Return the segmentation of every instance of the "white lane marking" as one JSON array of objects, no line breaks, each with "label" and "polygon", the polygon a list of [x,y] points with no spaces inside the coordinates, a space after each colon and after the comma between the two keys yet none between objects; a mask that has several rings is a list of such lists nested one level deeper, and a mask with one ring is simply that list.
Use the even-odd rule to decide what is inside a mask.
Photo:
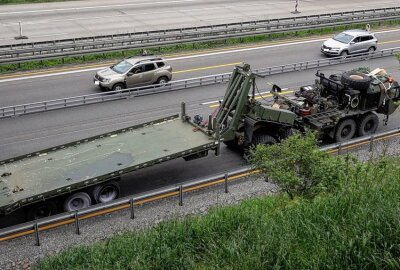
[{"label": "white lane marking", "polygon": [[[326,40],[326,38],[322,38],[324,39],[319,39],[303,41],[289,43],[269,45],[258,47],[249,48],[237,49],[226,51],[206,53],[204,54],[184,56],[171,58],[166,58],[167,61],[174,61],[193,58],[197,58],[211,56],[226,54],[257,50],[272,48],[287,46],[306,44],[310,43],[319,42]],[[40,78],[70,74],[86,72],[99,70],[108,67],[104,66],[102,67],[90,68],[70,71],[66,71],[48,74],[42,74],[23,77],[4,79],[0,80],[0,83],[7,82],[22,80]],[[376,32],[373,33],[379,34],[392,32],[396,32],[400,31],[400,29],[389,30]]]},{"label": "white lane marking", "polygon": [[62,8],[50,9],[34,10],[18,11],[4,12],[0,13],[0,15],[20,14],[31,13],[42,13],[40,12],[46,13],[50,12],[67,11],[87,10],[92,9],[106,9],[120,7],[134,6],[138,6],[142,5],[145,6],[149,6],[161,4],[173,4],[191,2],[201,2],[201,0],[175,0],[173,1],[162,1],[147,3],[142,3],[120,4],[113,5],[91,6],[78,7],[68,8]]}]

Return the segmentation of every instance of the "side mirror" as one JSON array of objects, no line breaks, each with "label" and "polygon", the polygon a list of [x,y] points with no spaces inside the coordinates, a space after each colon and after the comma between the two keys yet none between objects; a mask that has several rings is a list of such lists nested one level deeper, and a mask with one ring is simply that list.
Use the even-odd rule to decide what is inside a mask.
[{"label": "side mirror", "polygon": [[353,41],[351,41],[350,44],[351,45],[355,44],[355,42]]},{"label": "side mirror", "polygon": [[135,74],[131,72],[129,72],[128,71],[127,76],[131,76]]}]

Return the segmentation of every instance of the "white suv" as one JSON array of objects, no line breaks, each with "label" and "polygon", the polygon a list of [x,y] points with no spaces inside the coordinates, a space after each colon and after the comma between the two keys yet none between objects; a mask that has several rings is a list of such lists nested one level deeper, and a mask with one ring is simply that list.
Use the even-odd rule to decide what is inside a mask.
[{"label": "white suv", "polygon": [[346,56],[349,54],[365,52],[372,52],[376,50],[378,41],[374,34],[364,30],[347,30],[325,41],[321,47],[321,52],[328,56]]}]

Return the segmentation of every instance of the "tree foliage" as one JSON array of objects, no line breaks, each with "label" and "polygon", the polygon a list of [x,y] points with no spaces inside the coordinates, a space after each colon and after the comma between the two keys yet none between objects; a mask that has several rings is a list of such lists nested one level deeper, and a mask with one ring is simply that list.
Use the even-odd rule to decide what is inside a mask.
[{"label": "tree foliage", "polygon": [[279,144],[271,145],[259,145],[251,151],[250,158],[251,162],[256,168],[261,170],[264,174],[278,184],[282,191],[286,192],[292,200],[296,196],[301,196],[307,198],[312,198],[321,192],[329,191],[330,192],[335,190],[341,181],[338,180],[345,178],[346,174],[346,160],[341,158],[334,158],[328,154],[319,150],[315,134],[309,133],[305,136],[297,134],[290,137]]}]

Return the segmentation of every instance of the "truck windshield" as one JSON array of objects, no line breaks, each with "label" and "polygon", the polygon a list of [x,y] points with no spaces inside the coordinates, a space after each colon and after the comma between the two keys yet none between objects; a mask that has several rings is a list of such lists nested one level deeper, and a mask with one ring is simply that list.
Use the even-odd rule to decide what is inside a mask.
[{"label": "truck windshield", "polygon": [[122,61],[117,64],[111,67],[112,70],[118,73],[122,74],[128,71],[133,65],[125,61]]},{"label": "truck windshield", "polygon": [[343,33],[339,33],[341,34],[336,35],[333,39],[340,42],[348,44],[353,38],[353,36]]}]

